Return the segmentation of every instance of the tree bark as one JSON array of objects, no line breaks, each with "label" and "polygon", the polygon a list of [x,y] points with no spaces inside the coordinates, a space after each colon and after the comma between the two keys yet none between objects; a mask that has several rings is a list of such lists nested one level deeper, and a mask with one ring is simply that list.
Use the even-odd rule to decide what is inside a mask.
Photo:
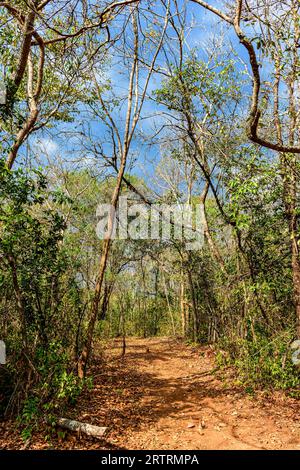
[{"label": "tree bark", "polygon": [[71,431],[82,432],[86,434],[94,437],[101,438],[105,435],[107,428],[108,427],[101,427],[89,424],[83,423],[78,421],[65,418],[60,418],[57,420],[57,424],[61,427],[67,429]]}]

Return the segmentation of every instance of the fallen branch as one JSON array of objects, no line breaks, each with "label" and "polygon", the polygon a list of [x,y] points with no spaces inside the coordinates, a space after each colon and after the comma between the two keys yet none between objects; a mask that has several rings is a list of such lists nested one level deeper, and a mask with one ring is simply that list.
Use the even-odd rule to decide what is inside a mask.
[{"label": "fallen branch", "polygon": [[78,421],[65,418],[59,418],[57,422],[57,424],[61,427],[69,430],[72,431],[82,432],[88,435],[99,438],[104,436],[105,432],[106,434],[107,427],[101,427],[84,423],[82,423]]}]

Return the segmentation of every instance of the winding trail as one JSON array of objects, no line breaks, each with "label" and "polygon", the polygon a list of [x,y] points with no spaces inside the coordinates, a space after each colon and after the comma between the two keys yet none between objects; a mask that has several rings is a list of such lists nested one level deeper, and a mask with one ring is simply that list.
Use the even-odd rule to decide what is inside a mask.
[{"label": "winding trail", "polygon": [[[267,397],[263,395],[251,397],[234,384],[235,379],[228,374],[220,378],[215,366],[213,349],[209,348],[193,348],[167,338],[129,339],[125,359],[119,359],[120,345],[115,342],[111,350],[110,368],[98,376],[99,384],[99,395],[89,397],[92,403],[106,403],[106,409],[99,424],[107,424],[110,430],[106,440],[115,448],[139,449],[300,449],[300,403],[281,394],[277,394]],[[88,418],[83,414],[82,419]],[[114,398],[110,396],[113,392]]]},{"label": "winding trail", "polygon": [[[215,366],[214,351],[208,347],[193,348],[187,346],[181,342],[164,338],[141,339],[129,338],[125,357],[120,358],[121,340],[114,341],[106,350],[105,357],[99,351],[93,365],[94,384],[92,390],[84,392],[75,408],[71,407],[65,416],[91,424],[108,427],[107,437],[102,441],[68,432],[63,438],[52,437],[50,443],[45,438],[48,431],[34,435],[29,447],[31,449],[53,448],[58,449],[143,449],[164,450],[247,449],[300,449],[300,402],[281,393],[248,395],[237,384],[236,379],[230,370],[225,372],[218,371]],[[5,425],[3,429],[4,448],[20,448],[24,445],[16,433]]]}]

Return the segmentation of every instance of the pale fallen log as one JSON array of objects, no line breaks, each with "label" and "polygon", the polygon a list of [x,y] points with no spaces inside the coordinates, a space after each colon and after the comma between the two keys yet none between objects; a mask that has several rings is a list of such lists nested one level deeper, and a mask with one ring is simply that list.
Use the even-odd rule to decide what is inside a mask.
[{"label": "pale fallen log", "polygon": [[78,421],[65,418],[58,418],[57,423],[60,427],[73,431],[81,432],[94,437],[99,437],[97,438],[103,437],[106,432],[107,428],[108,427],[101,427],[84,423]]}]

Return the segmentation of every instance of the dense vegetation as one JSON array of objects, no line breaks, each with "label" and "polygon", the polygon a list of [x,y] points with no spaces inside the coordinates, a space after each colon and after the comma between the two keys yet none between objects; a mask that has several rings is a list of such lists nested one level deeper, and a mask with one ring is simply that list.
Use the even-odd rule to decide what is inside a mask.
[{"label": "dense vegetation", "polygon": [[[50,421],[66,403],[73,403],[92,378],[88,371],[95,343],[120,335],[126,354],[126,336],[173,335],[191,343],[215,344],[219,366],[234,364],[241,382],[251,391],[258,387],[285,390],[298,397],[300,381],[299,369],[291,359],[291,343],[300,337],[299,177],[300,131],[300,29],[299,2],[263,0],[220,2],[219,10],[199,0],[178,2],[130,0],[118,3],[78,0],[17,0],[0,3],[2,83],[1,111],[0,214],[0,338],[6,342],[7,364],[0,366],[1,416],[18,416],[25,426],[24,439],[28,438],[40,415],[48,414]],[[97,237],[97,208],[100,203],[118,208],[120,196],[127,197],[129,208],[138,203],[149,209],[155,204],[190,205],[201,210],[204,245],[189,251],[185,239],[176,238],[172,229],[169,238],[114,239],[109,217],[105,240]],[[132,211],[131,221],[138,215]]]}]

